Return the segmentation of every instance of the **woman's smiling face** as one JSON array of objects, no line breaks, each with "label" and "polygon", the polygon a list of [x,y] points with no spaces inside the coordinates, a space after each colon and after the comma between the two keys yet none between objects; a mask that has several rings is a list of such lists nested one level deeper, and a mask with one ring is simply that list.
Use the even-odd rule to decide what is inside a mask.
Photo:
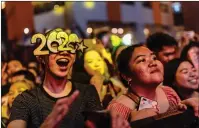
[{"label": "woman's smiling face", "polygon": [[90,75],[94,75],[95,72],[98,72],[102,75],[104,75],[105,71],[105,63],[103,59],[99,54],[97,51],[92,50],[87,52],[86,53],[84,57],[84,66],[86,70]]},{"label": "woman's smiling face", "polygon": [[180,88],[184,88],[194,90],[198,89],[199,85],[199,78],[197,70],[195,69],[191,63],[187,61],[183,61],[179,66],[176,72],[175,82],[176,86]]}]

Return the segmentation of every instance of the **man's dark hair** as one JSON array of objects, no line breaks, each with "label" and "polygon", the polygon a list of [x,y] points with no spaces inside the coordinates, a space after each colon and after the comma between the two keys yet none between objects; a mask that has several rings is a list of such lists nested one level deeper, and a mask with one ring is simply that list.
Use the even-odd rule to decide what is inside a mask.
[{"label": "man's dark hair", "polygon": [[178,44],[176,40],[171,36],[165,33],[161,32],[156,32],[158,33],[155,33],[151,35],[147,38],[147,42],[146,44],[149,49],[155,52],[158,52],[162,50],[163,46],[177,46]]},{"label": "man's dark hair", "polygon": [[26,70],[21,70],[16,72],[11,76],[13,77],[21,75],[24,75],[25,79],[32,81],[34,84],[35,82],[35,76],[30,72]]}]

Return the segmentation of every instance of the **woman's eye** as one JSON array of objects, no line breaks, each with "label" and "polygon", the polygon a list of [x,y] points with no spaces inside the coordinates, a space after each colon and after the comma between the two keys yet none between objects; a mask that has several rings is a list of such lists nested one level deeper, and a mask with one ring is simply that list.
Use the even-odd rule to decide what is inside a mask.
[{"label": "woman's eye", "polygon": [[140,59],[138,62],[138,63],[143,62],[147,61],[145,60],[147,59]]},{"label": "woman's eye", "polygon": [[189,72],[187,71],[182,71],[183,74],[187,74]]}]

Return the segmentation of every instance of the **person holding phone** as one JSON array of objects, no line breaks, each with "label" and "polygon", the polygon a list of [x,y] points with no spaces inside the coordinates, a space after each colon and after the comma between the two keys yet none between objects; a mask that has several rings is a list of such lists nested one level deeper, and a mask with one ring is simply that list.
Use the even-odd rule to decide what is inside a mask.
[{"label": "person holding phone", "polygon": [[163,64],[159,61],[154,53],[146,47],[140,44],[130,46],[122,51],[118,57],[118,69],[120,73],[121,78],[124,84],[128,85],[128,90],[127,94],[122,95],[116,99],[112,100],[108,107],[109,110],[114,110],[121,114],[126,120],[133,121],[157,115],[161,117],[161,116],[168,115],[173,112],[178,111],[178,108],[186,108],[186,105],[190,105],[194,108],[196,117],[198,114],[198,107],[199,105],[197,101],[198,99],[193,98],[182,102],[176,92],[172,88],[165,86],[160,85],[163,81]]}]

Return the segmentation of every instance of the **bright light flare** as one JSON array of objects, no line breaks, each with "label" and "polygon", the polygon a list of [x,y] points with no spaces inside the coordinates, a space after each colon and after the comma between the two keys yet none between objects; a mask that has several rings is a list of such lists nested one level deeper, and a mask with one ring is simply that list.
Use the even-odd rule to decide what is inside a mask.
[{"label": "bright light flare", "polygon": [[5,9],[6,5],[5,2],[1,2],[1,8],[4,9]]},{"label": "bright light flare", "polygon": [[124,30],[121,28],[119,28],[118,31],[119,34],[123,34]]},{"label": "bright light flare", "polygon": [[87,27],[87,33],[90,33],[88,34],[92,33],[93,29],[89,27],[88,29]]},{"label": "bright light flare", "polygon": [[122,42],[126,45],[131,45],[132,43],[132,34],[128,33],[129,34],[125,34],[122,38]]},{"label": "bright light flare", "polygon": [[111,30],[113,34],[117,34],[117,28],[112,28],[112,30]]},{"label": "bright light flare", "polygon": [[29,32],[29,28],[25,28],[24,31],[25,34],[28,34]]}]

